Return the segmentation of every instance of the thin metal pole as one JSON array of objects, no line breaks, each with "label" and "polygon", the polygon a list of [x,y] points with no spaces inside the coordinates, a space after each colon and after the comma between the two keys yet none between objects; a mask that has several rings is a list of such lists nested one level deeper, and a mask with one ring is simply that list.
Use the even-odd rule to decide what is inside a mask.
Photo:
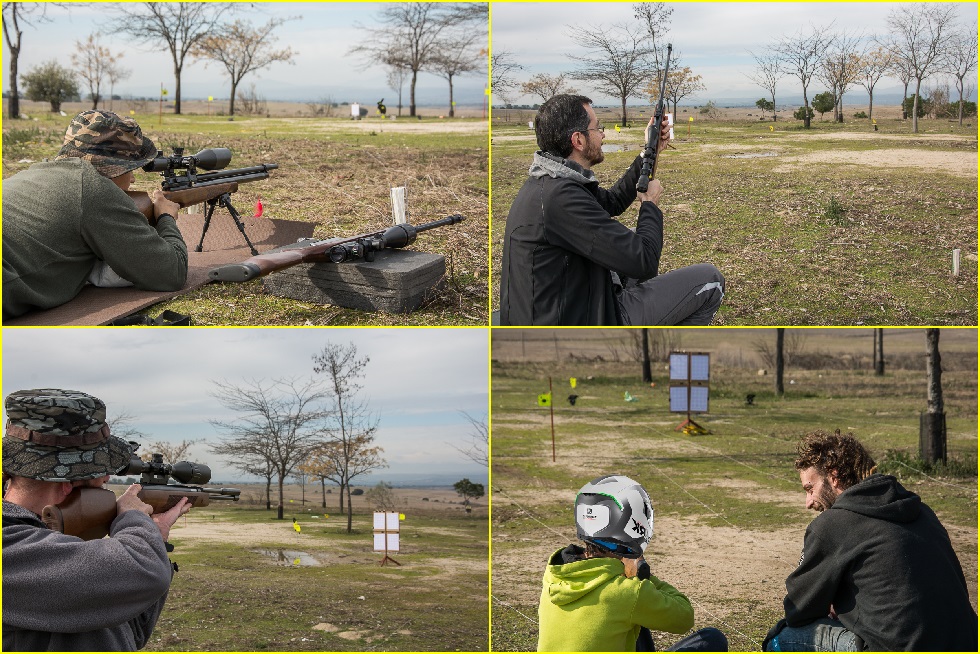
[{"label": "thin metal pole", "polygon": [[552,385],[552,379],[549,375],[549,395],[551,399],[549,404],[551,419],[551,430],[552,440],[553,458],[553,462],[556,462],[556,448],[555,441],[554,418],[554,401]]}]

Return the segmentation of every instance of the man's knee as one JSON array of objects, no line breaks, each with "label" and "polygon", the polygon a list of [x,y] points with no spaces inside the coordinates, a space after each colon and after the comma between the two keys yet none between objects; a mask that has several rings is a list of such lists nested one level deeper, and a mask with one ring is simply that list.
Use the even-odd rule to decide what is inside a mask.
[{"label": "man's knee", "polygon": [[720,652],[727,652],[729,646],[727,638],[724,633],[717,629],[712,627],[708,627],[700,630],[698,632],[705,643],[705,651]]}]

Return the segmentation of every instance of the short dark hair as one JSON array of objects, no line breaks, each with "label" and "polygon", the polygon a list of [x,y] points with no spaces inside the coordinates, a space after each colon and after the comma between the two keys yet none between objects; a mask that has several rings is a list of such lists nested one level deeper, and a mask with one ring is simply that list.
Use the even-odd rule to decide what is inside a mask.
[{"label": "short dark hair", "polygon": [[844,490],[863,480],[875,471],[876,464],[868,450],[849,433],[844,435],[837,429],[833,434],[823,431],[815,431],[804,436],[800,441],[797,448],[798,455],[795,464],[797,470],[802,471],[812,467],[823,476],[833,472],[839,486]]},{"label": "short dark hair", "polygon": [[559,157],[566,158],[573,150],[570,139],[573,132],[585,132],[589,126],[589,117],[584,105],[593,103],[590,98],[581,95],[559,94],[544,102],[540,107],[534,121],[537,141],[539,149]]}]

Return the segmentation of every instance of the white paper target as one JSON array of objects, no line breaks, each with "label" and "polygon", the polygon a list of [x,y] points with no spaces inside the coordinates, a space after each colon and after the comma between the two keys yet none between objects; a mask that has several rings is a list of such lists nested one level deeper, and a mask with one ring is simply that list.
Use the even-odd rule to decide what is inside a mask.
[{"label": "white paper target", "polygon": [[688,380],[688,354],[681,354],[673,353],[670,354],[669,371],[669,376],[670,380],[677,380],[684,381]]},{"label": "white paper target", "polygon": [[706,354],[691,354],[691,375],[690,379],[693,381],[708,381],[710,373],[710,356]]}]

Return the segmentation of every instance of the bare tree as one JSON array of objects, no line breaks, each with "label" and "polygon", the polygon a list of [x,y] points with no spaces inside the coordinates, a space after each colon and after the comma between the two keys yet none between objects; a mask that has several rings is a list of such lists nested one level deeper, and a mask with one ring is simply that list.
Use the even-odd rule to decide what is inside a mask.
[{"label": "bare tree", "polygon": [[388,64],[388,70],[386,80],[388,86],[398,94],[397,115],[401,116],[403,104],[402,100],[404,83],[410,72],[410,70],[396,63]]},{"label": "bare tree", "polygon": [[542,103],[559,94],[576,94],[577,90],[567,85],[567,73],[562,73],[555,75],[551,75],[544,73],[539,73],[532,76],[528,81],[521,84],[521,92],[525,95],[534,95],[541,98]]},{"label": "bare tree", "polygon": [[873,358],[875,372],[875,376],[884,376],[885,366],[883,347],[883,340],[884,332],[883,328],[876,328],[874,331],[874,340],[875,338]]},{"label": "bare tree", "polygon": [[506,96],[512,91],[517,89],[520,85],[514,76],[517,72],[525,68],[513,61],[513,54],[506,51],[499,51],[491,53],[491,92],[506,104],[507,100]]},{"label": "bare tree", "polygon": [[639,330],[639,336],[641,340],[642,360],[642,381],[646,383],[652,382],[652,375],[648,330],[646,327]]},{"label": "bare tree", "polygon": [[835,122],[842,123],[843,119],[842,101],[844,93],[860,78],[861,64],[861,55],[859,49],[860,37],[843,32],[834,36],[819,70],[819,77],[825,82],[835,98],[834,115]]},{"label": "bare tree", "polygon": [[479,418],[472,416],[465,412],[461,412],[472,427],[468,435],[469,441],[465,445],[461,446],[454,444],[449,444],[455,449],[475,463],[486,466],[489,466],[489,425],[486,416]]},{"label": "bare tree", "polygon": [[751,74],[745,74],[748,78],[766,90],[770,95],[773,105],[773,121],[776,121],[776,90],[778,82],[785,74],[782,68],[782,62],[777,52],[767,51],[761,54],[756,54],[749,51],[756,63],[756,71]]},{"label": "bare tree", "polygon": [[486,59],[486,37],[485,33],[474,30],[465,30],[451,35],[439,42],[439,46],[432,58],[430,65],[431,72],[447,80],[449,85],[449,117],[455,117],[455,103],[453,97],[453,79],[461,75],[485,71]]},{"label": "bare tree", "polygon": [[113,111],[114,91],[115,85],[121,81],[127,79],[131,76],[132,70],[124,67],[120,64],[118,58],[108,67],[106,72],[110,85],[110,99],[109,110]]},{"label": "bare tree", "polygon": [[[672,107],[672,111],[676,116],[678,104],[682,99],[705,89],[701,75],[695,75],[690,67],[678,68],[675,59],[668,74],[665,92],[666,99]],[[650,98],[651,105],[657,101],[656,96],[659,92],[659,84],[660,74],[646,90]]]},{"label": "bare tree", "polygon": [[358,476],[387,465],[381,455],[382,449],[373,444],[379,419],[369,411],[367,402],[359,397],[362,386],[360,381],[370,357],[359,358],[355,344],[351,343],[346,346],[329,343],[314,358],[314,372],[326,376],[333,402],[332,422],[324,431],[330,441],[324,449],[333,464],[347,494],[347,532],[352,531],[352,508],[350,503],[351,481]]},{"label": "bare tree", "polygon": [[921,100],[920,93],[923,80],[940,68],[943,62],[943,50],[944,44],[955,24],[954,8],[947,4],[903,4],[891,10],[887,19],[887,25],[891,31],[884,45],[901,65],[907,68],[915,82],[912,112],[912,133],[918,133],[918,110]]},{"label": "bare tree", "polygon": [[111,434],[123,440],[130,441],[142,440],[148,437],[146,433],[137,428],[134,424],[137,420],[136,416],[126,411],[122,411],[114,416],[109,416],[106,421],[110,428]]},{"label": "bare tree", "polygon": [[666,59],[666,44],[667,34],[670,29],[670,24],[673,8],[663,1],[638,3],[633,5],[634,16],[641,24],[650,40],[654,68],[658,71],[663,69]]},{"label": "bare tree", "polygon": [[289,47],[282,49],[273,49],[277,39],[273,34],[276,28],[293,18],[281,17],[271,19],[264,25],[257,28],[240,19],[223,26],[217,31],[202,38],[192,49],[192,55],[202,59],[214,61],[222,65],[229,75],[231,86],[229,104],[229,115],[234,116],[236,89],[243,78],[250,73],[266,68],[275,63],[293,64],[296,52]]},{"label": "bare tree", "polygon": [[4,36],[9,52],[9,80],[10,87],[8,101],[8,118],[20,118],[18,79],[18,66],[19,58],[23,45],[23,25],[32,27],[52,19],[46,14],[51,7],[65,7],[65,3],[57,3],[39,2],[35,3],[23,2],[2,2],[2,20]]},{"label": "bare tree", "polygon": [[326,482],[330,481],[338,485],[340,489],[339,496],[339,509],[342,514],[345,506],[344,497],[345,484],[339,470],[335,464],[334,448],[332,443],[322,442],[315,445],[308,454],[307,459],[301,464],[301,468],[309,475],[321,483],[322,507],[326,509]]},{"label": "bare tree", "polygon": [[217,34],[223,17],[239,9],[234,3],[174,2],[146,2],[142,3],[117,3],[113,8],[117,15],[109,22],[108,29],[113,32],[127,35],[133,40],[146,45],[164,46],[169,50],[172,60],[175,80],[174,107],[175,114],[181,114],[181,78],[186,60],[201,41],[212,34]]},{"label": "bare tree", "polygon": [[873,91],[879,80],[893,68],[893,58],[887,49],[878,46],[865,52],[861,58],[859,68],[859,76],[857,81],[869,94],[868,116],[870,120],[873,116]]},{"label": "bare tree", "polygon": [[965,80],[970,71],[976,70],[978,61],[978,46],[977,23],[976,22],[964,29],[958,29],[949,40],[946,55],[946,66],[949,72],[956,80],[956,87],[959,94],[958,124],[962,127],[964,114],[964,96],[968,96],[973,89]]},{"label": "bare tree", "polygon": [[643,97],[645,83],[658,71],[653,59],[653,49],[645,44],[646,37],[644,33],[625,24],[617,24],[608,29],[576,26],[569,33],[570,37],[586,51],[585,55],[568,54],[569,58],[578,62],[579,66],[570,76],[591,84],[598,92],[619,98],[621,105],[623,128],[627,123],[626,101],[633,97]]},{"label": "bare tree", "polygon": [[785,328],[777,328],[775,355],[775,389],[777,396],[782,397],[784,394],[784,385],[783,381],[784,373],[784,350]]},{"label": "bare tree", "polygon": [[459,7],[452,3],[405,2],[384,5],[376,19],[382,26],[375,28],[364,28],[367,34],[362,44],[351,49],[351,53],[363,58],[365,68],[380,64],[388,66],[396,65],[411,71],[409,115],[416,116],[416,105],[415,94],[418,74],[429,65],[438,48],[440,38],[445,30],[468,19],[464,11],[461,15]]},{"label": "bare tree", "polygon": [[397,500],[394,494],[392,485],[380,480],[377,485],[365,493],[365,497],[370,504],[378,511],[393,511],[397,506]]},{"label": "bare tree", "polygon": [[210,394],[224,406],[238,415],[236,419],[228,421],[210,421],[215,428],[227,434],[213,450],[224,455],[248,456],[250,467],[263,458],[271,465],[277,478],[279,503],[277,518],[283,519],[285,481],[305,459],[311,448],[321,436],[324,422],[331,414],[320,405],[328,397],[320,382],[291,379],[278,379],[270,382],[251,380],[236,385],[226,381],[214,382],[217,389]]},{"label": "bare tree", "polygon": [[[819,27],[811,25],[808,33],[802,30],[793,35],[782,37],[773,49],[779,56],[786,71],[799,79],[803,87],[804,108],[809,108],[808,88],[825,57],[826,51],[833,37],[830,33],[831,26]],[[809,129],[811,125],[810,112],[804,110],[804,128]]]},{"label": "bare tree", "polygon": [[86,41],[75,41],[76,52],[71,55],[71,62],[78,74],[88,86],[93,110],[98,109],[99,103],[102,99],[101,89],[103,84],[109,77],[111,70],[117,66],[117,62],[124,54],[113,55],[109,49],[101,45],[98,34],[90,34]]}]

